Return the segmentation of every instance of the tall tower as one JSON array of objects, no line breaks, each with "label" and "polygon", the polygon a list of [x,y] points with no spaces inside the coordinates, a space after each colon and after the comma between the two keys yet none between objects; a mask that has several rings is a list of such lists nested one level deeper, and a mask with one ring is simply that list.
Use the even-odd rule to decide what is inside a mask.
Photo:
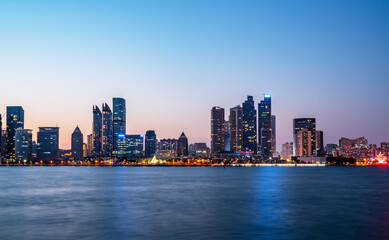
[{"label": "tall tower", "polygon": [[[312,156],[316,157],[317,156],[316,145],[316,122],[315,118],[297,118],[293,120],[293,142],[294,150],[293,154],[295,157],[297,153],[296,150],[297,148],[301,147],[301,143],[300,146],[296,146],[296,135],[299,131],[304,130],[305,130],[304,137],[308,136],[308,132],[307,134],[306,131],[310,131],[309,136],[309,144],[312,145],[308,148],[310,152],[311,153],[307,153],[308,156]],[[301,133],[300,136],[301,138]]]},{"label": "tall tower", "polygon": [[177,142],[177,153],[178,157],[185,156],[189,155],[188,154],[188,140],[183,131]]},{"label": "tall tower", "polygon": [[16,129],[15,134],[15,159],[16,161],[20,161],[24,163],[28,163],[28,162],[32,161],[32,130],[30,129]]},{"label": "tall tower", "polygon": [[252,96],[247,96],[247,100],[242,104],[243,106],[243,151],[249,152],[253,152],[255,155],[257,152],[257,123],[256,125],[257,117],[257,113],[255,108],[254,101]]},{"label": "tall tower", "polygon": [[259,113],[258,114],[258,135],[259,145],[261,146],[263,155],[266,157],[270,157],[272,155],[273,147],[273,139],[272,141],[273,132],[271,126],[271,95],[266,94],[268,95],[264,95],[264,100],[260,100],[262,101],[258,104],[258,109]]},{"label": "tall tower", "polygon": [[157,148],[157,140],[156,135],[154,130],[148,130],[145,135],[145,156],[146,158],[150,158],[154,156],[156,152]]},{"label": "tall tower", "polygon": [[230,151],[238,152],[242,151],[243,143],[243,108],[238,105],[238,106],[231,108],[230,109],[229,123],[230,137]]},{"label": "tall tower", "polygon": [[271,121],[272,137],[272,152],[273,154],[277,152],[276,145],[276,117],[275,115],[271,115]]},{"label": "tall tower", "polygon": [[92,156],[97,157],[101,157],[102,155],[102,114],[98,106],[93,106],[93,132],[92,130],[93,138],[93,145]]},{"label": "tall tower", "polygon": [[15,131],[18,129],[24,129],[24,111],[22,107],[20,106],[8,106],[7,109],[7,116],[6,137],[6,157],[9,161],[14,162],[15,160]]},{"label": "tall tower", "polygon": [[113,119],[112,112],[107,103],[104,103],[102,107],[102,156],[104,157],[108,157],[112,156],[113,144],[113,128],[112,130]]},{"label": "tall tower", "polygon": [[126,135],[126,103],[125,99],[121,98],[113,98],[113,147],[114,155],[116,155],[118,151],[118,141],[120,140],[120,136]]},{"label": "tall tower", "polygon": [[39,131],[37,134],[37,160],[40,161],[46,161],[53,160],[59,157],[59,127],[39,127]]},{"label": "tall tower", "polygon": [[224,109],[216,106],[212,108],[211,113],[211,151],[212,155],[215,155],[223,151],[225,146],[224,141],[224,128],[225,124]]},{"label": "tall tower", "polygon": [[76,159],[82,159],[83,157],[83,135],[81,131],[78,126],[77,126],[72,134],[71,148],[72,156]]}]

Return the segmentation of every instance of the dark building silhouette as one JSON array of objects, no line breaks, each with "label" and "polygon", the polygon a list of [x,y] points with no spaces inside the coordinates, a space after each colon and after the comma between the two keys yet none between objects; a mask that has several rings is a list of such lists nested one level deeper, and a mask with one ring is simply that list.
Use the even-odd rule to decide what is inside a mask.
[{"label": "dark building silhouette", "polygon": [[32,159],[32,130],[30,129],[17,129],[15,132],[15,157],[16,161],[20,161],[22,163],[28,163],[33,160]]},{"label": "dark building silhouette", "polygon": [[148,130],[145,135],[145,156],[146,158],[150,158],[154,156],[156,152],[157,148],[157,140],[156,135],[154,130]]},{"label": "dark building silhouette", "polygon": [[3,150],[2,152],[3,148],[3,141],[2,126],[2,117],[0,113],[0,156],[4,155],[3,154]]},{"label": "dark building silhouette", "polygon": [[92,156],[95,157],[101,157],[102,155],[102,114],[98,106],[94,106],[93,109],[93,132],[92,130],[93,138],[93,147]]},{"label": "dark building silhouette", "polygon": [[83,153],[83,135],[81,131],[78,126],[77,126],[72,134],[71,148],[72,156],[76,159],[82,159],[84,154]]},{"label": "dark building silhouette", "polygon": [[39,127],[39,131],[37,134],[37,160],[40,161],[48,161],[56,159],[59,157],[59,127]]},{"label": "dark building silhouette", "polygon": [[277,152],[276,145],[276,117],[277,116],[273,115],[271,117],[271,121],[272,137],[272,152],[273,154]]},{"label": "dark building silhouette", "polygon": [[[309,135],[310,140],[306,140],[312,145],[306,148],[310,151],[307,155],[316,157],[317,156],[316,149],[316,122],[315,118],[297,118],[293,120],[293,137],[294,135],[293,141],[294,151],[293,155],[296,156],[296,148],[299,146],[296,146],[296,135],[299,131],[303,130],[311,132],[309,133],[303,133],[307,136]],[[300,146],[301,148],[301,143]]]},{"label": "dark building silhouette", "polygon": [[211,113],[211,151],[212,155],[215,155],[219,153],[224,151],[225,146],[224,141],[225,124],[224,109],[216,106],[212,108]]},{"label": "dark building silhouette", "polygon": [[177,142],[177,153],[178,157],[185,156],[189,155],[188,154],[188,140],[184,133],[183,131]]},{"label": "dark building silhouette", "polygon": [[229,123],[230,143],[230,151],[237,152],[241,152],[243,147],[243,108],[238,105],[238,106],[234,107],[230,109]]},{"label": "dark building silhouette", "polygon": [[248,152],[253,152],[255,155],[257,152],[257,122],[256,124],[257,118],[257,113],[255,109],[254,101],[252,96],[248,96],[246,101],[242,104],[243,106],[243,151]]},{"label": "dark building silhouette", "polygon": [[23,129],[24,127],[24,111],[22,107],[20,106],[8,106],[7,109],[7,116],[6,137],[6,157],[10,162],[14,162],[15,160],[15,131],[18,129]]},{"label": "dark building silhouette", "polygon": [[125,99],[121,98],[113,98],[113,149],[114,155],[118,155],[117,150],[118,152],[118,143],[122,137],[126,135],[126,103]]},{"label": "dark building silhouette", "polygon": [[102,107],[102,156],[104,157],[108,157],[112,156],[113,146],[113,117],[112,112],[108,105],[109,104],[104,103]]}]

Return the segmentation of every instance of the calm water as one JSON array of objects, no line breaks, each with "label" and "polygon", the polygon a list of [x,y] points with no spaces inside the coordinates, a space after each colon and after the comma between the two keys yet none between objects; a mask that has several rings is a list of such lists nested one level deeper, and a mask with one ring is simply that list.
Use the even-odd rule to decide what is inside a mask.
[{"label": "calm water", "polygon": [[0,167],[0,239],[210,239],[389,239],[389,168],[328,167],[324,168],[224,168],[166,167]]}]

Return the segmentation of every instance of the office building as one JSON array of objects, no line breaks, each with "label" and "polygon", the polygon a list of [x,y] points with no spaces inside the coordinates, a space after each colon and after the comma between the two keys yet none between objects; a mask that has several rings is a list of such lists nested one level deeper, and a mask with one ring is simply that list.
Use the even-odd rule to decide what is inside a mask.
[{"label": "office building", "polygon": [[296,154],[296,147],[297,149],[296,142],[296,135],[299,131],[304,130],[310,131],[311,133],[309,134],[311,139],[309,141],[311,145],[310,147],[309,145],[310,152],[306,154],[309,156],[317,157],[316,144],[316,122],[315,118],[297,118],[293,120],[293,132],[294,156],[299,156],[297,155]]},{"label": "office building", "polygon": [[93,148],[93,134],[89,134],[88,136],[87,134],[87,156],[85,157],[90,157],[92,156]]},{"label": "office building", "polygon": [[230,109],[229,123],[230,141],[230,151],[232,151],[236,153],[241,152],[243,147],[243,108],[238,105],[238,106],[234,107]]},{"label": "office building", "polygon": [[248,152],[255,154],[257,153],[257,113],[255,108],[254,101],[252,96],[247,96],[247,100],[242,104],[243,106],[243,151]]},{"label": "office building", "polygon": [[71,138],[72,136],[71,143],[71,152],[74,159],[82,159],[84,155],[84,151],[83,135],[81,131],[78,126],[77,126],[73,132]]},{"label": "office building", "polygon": [[18,129],[24,129],[24,111],[22,107],[20,106],[9,106],[8,105],[7,110],[6,137],[6,159],[11,162],[15,162],[15,131]]},{"label": "office building", "polygon": [[108,157],[112,156],[113,146],[113,119],[112,112],[107,103],[104,103],[102,107],[102,141],[101,139],[102,145],[102,156],[104,157]]},{"label": "office building", "polygon": [[277,116],[273,115],[271,117],[271,121],[272,137],[272,152],[273,156],[277,153],[276,142],[276,117]]},{"label": "office building", "polygon": [[179,138],[177,142],[177,155],[178,157],[187,156],[188,154],[188,140],[184,133],[183,131]]},{"label": "office building", "polygon": [[17,162],[25,163],[29,163],[32,159],[32,130],[30,129],[16,129],[15,132],[15,158]]},{"label": "office building", "polygon": [[195,142],[194,147],[195,156],[204,157],[204,158],[209,157],[210,150],[207,146],[206,143],[196,143]]},{"label": "office building", "polygon": [[157,150],[157,141],[156,134],[154,130],[148,130],[145,135],[145,157],[148,158],[152,158],[155,154]]},{"label": "office building", "polygon": [[216,106],[212,108],[211,113],[211,149],[212,155],[215,155],[219,153],[224,151],[225,146],[224,141],[224,130],[225,124],[224,109]]},{"label": "office building", "polygon": [[40,161],[48,161],[56,159],[59,157],[59,127],[39,127],[39,131],[37,134],[37,160]]},{"label": "office building", "polygon": [[102,114],[98,106],[94,106],[93,109],[93,147],[92,156],[95,157],[102,157]]},{"label": "office building", "polygon": [[143,157],[144,156],[143,151],[143,135],[118,135],[118,148],[117,155],[118,157],[135,158]]},{"label": "office building", "polygon": [[286,142],[283,144],[282,145],[281,157],[284,159],[290,159],[291,157],[291,153],[290,148],[291,150],[291,144],[288,142]]},{"label": "office building", "polygon": [[113,148],[114,154],[115,156],[115,151],[118,151],[118,141],[120,141],[121,136],[127,135],[126,134],[126,103],[125,99],[121,98],[113,98]]}]

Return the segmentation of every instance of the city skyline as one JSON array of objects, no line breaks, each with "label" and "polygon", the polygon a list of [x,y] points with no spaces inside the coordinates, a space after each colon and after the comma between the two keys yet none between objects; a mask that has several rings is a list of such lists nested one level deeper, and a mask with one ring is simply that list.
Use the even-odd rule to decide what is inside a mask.
[{"label": "city skyline", "polygon": [[156,1],[149,5],[140,2],[120,3],[104,6],[92,2],[82,3],[68,1],[64,3],[9,2],[1,3],[0,14],[1,46],[5,46],[0,57],[0,76],[4,93],[0,95],[0,114],[6,114],[6,106],[22,106],[25,112],[25,129],[32,129],[34,141],[39,127],[60,126],[60,148],[70,149],[72,132],[78,124],[85,137],[92,132],[91,106],[105,102],[110,104],[112,97],[121,97],[127,100],[127,134],[142,134],[151,129],[155,130],[158,138],[177,138],[184,131],[190,143],[205,142],[210,146],[209,108],[219,106],[227,110],[243,102],[247,95],[253,96],[256,107],[265,92],[272,95],[272,112],[277,118],[277,148],[280,152],[282,143],[293,141],[292,130],[293,118],[316,118],[317,128],[324,132],[324,144],[337,143],[342,136],[352,138],[364,136],[372,143],[388,142],[389,130],[386,91],[389,87],[389,52],[387,45],[389,35],[388,2],[347,2],[328,1],[324,2],[301,1],[279,4],[271,2],[247,1],[243,3],[231,2],[224,4],[197,1],[186,3],[177,2],[163,3]]}]

